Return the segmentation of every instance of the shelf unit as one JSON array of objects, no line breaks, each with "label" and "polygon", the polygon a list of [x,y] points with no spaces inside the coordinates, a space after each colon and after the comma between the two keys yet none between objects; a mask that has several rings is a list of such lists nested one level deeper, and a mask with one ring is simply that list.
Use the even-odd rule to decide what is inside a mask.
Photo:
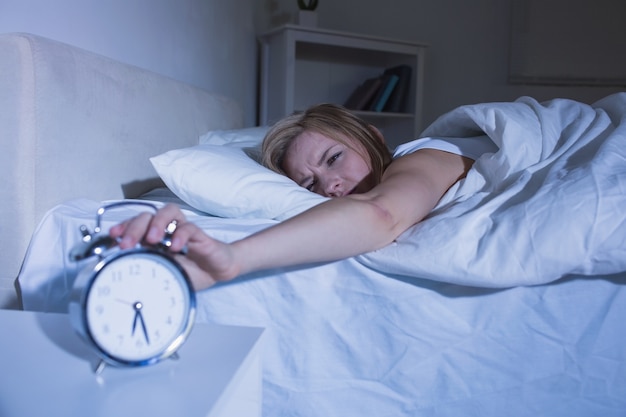
[{"label": "shelf unit", "polygon": [[416,137],[422,128],[423,87],[426,44],[295,25],[285,25],[259,36],[261,49],[260,124],[271,124],[294,111],[303,110],[312,105],[324,102],[343,104],[355,88],[366,79],[379,75],[387,68],[405,63],[412,67],[412,78],[407,103],[407,113],[355,111],[358,115],[379,128],[385,136],[391,148]]}]

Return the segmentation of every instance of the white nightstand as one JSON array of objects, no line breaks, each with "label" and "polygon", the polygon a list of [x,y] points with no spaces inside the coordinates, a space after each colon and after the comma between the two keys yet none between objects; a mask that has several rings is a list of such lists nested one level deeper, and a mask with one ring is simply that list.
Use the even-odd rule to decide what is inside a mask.
[{"label": "white nightstand", "polygon": [[180,359],[169,360],[144,368],[122,369],[107,367],[98,377],[92,371],[97,359],[75,333],[67,315],[6,310],[0,310],[0,415],[13,417],[32,416],[62,417],[182,416],[186,417],[247,416],[261,416],[262,394],[260,341],[263,330],[259,328],[196,324],[189,338],[180,350]]}]

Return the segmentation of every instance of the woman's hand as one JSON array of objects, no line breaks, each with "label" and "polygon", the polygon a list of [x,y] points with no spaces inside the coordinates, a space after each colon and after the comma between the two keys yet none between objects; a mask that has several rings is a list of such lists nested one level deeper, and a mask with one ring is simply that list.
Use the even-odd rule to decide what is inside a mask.
[{"label": "woman's hand", "polygon": [[143,213],[111,228],[109,233],[114,238],[120,238],[119,246],[123,249],[130,249],[140,242],[155,245],[162,241],[166,233],[166,228],[174,219],[178,224],[171,238],[170,250],[175,253],[187,248],[187,255],[176,255],[176,259],[187,272],[195,289],[200,290],[207,288],[217,282],[233,279],[239,274],[240,268],[237,263],[234,250],[232,246],[211,238],[193,223],[187,221],[181,210],[176,205],[170,204],[160,209],[154,216],[149,213]]}]

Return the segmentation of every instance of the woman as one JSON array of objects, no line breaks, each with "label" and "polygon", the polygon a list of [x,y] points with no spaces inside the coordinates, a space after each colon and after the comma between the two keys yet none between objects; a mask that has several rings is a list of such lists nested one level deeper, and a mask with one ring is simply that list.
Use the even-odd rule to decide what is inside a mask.
[{"label": "woman", "polygon": [[322,103],[303,112],[289,116],[272,127],[265,137],[263,145],[263,159],[266,166],[289,177],[312,192],[334,198],[284,222],[238,241],[228,244],[212,239],[192,223],[187,221],[177,205],[166,205],[155,216],[145,213],[112,228],[110,232],[113,237],[120,238],[120,248],[130,248],[143,239],[149,243],[157,243],[163,239],[166,227],[175,219],[177,227],[172,237],[171,249],[176,252],[187,246],[187,256],[179,258],[197,290],[207,288],[216,282],[229,280],[246,273],[264,269],[338,260],[374,250],[389,244],[403,232],[423,219],[435,206],[449,188],[466,175],[475,158],[463,156],[464,152],[446,142],[441,146],[405,146],[401,156],[392,159],[380,132],[340,106]]}]

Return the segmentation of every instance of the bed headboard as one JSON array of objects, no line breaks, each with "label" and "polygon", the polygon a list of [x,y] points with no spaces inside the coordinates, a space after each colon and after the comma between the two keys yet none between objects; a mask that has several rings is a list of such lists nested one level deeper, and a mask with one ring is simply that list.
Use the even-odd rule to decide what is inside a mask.
[{"label": "bed headboard", "polygon": [[198,136],[210,130],[242,127],[243,116],[240,107],[232,100],[145,70],[110,59],[72,46],[29,34],[1,34],[0,39],[0,169],[3,185],[0,189],[1,204],[0,231],[3,241],[0,257],[0,289],[12,287],[32,233],[44,214],[55,205],[71,199],[82,198],[102,200],[136,196],[157,177],[149,161],[150,157],[168,150],[198,144]]}]

